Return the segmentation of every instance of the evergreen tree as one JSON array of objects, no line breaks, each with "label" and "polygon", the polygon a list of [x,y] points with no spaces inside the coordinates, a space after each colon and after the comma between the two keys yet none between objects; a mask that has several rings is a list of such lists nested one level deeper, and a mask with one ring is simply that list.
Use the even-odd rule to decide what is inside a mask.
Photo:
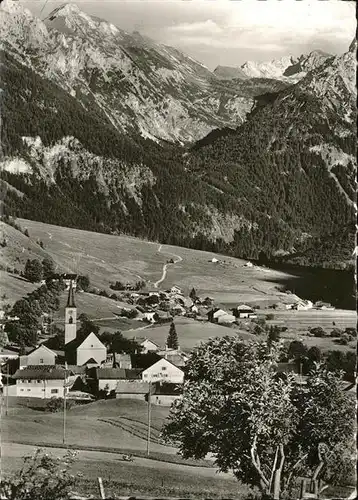
[{"label": "evergreen tree", "polygon": [[175,326],[174,322],[172,322],[170,326],[169,334],[167,340],[167,344],[168,348],[173,349],[178,349],[179,346],[178,337]]},{"label": "evergreen tree", "polygon": [[36,259],[32,260],[28,259],[25,265],[25,267],[24,274],[25,278],[34,283],[41,281],[42,277],[43,269],[41,264],[39,260]]},{"label": "evergreen tree", "polygon": [[196,291],[195,288],[192,288],[192,289],[189,296],[190,296],[190,298],[194,301],[197,297]]},{"label": "evergreen tree", "polygon": [[42,262],[43,278],[46,280],[51,277],[54,273],[55,269],[55,264],[53,260],[49,257],[45,257]]}]

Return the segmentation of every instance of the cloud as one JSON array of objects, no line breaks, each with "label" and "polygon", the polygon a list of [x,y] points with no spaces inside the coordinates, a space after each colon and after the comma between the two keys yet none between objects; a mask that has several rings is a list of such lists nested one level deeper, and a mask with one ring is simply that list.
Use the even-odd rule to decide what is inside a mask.
[{"label": "cloud", "polygon": [[[340,53],[346,50],[354,36],[356,27],[354,3],[340,0],[236,0],[169,0],[74,0],[85,13],[103,18],[127,31],[136,30],[158,41],[181,49],[210,67],[218,65],[240,65],[248,59],[261,61],[288,55],[297,56],[318,48],[334,53]],[[44,0],[19,0],[23,5],[27,6],[37,14]],[[67,0],[49,0],[42,15],[47,15],[52,9]]]}]

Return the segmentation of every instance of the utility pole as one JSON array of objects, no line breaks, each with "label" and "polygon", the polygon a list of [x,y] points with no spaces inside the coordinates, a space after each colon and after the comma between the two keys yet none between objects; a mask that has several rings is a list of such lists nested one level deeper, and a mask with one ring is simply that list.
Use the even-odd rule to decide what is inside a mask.
[{"label": "utility pole", "polygon": [[8,414],[8,402],[9,384],[9,364],[7,361],[6,379],[7,377],[6,384],[6,409],[5,413],[7,417]]},{"label": "utility pole", "polygon": [[148,402],[148,421],[147,440],[147,454],[149,457],[150,453],[150,448],[151,428],[151,402],[152,386],[152,382],[149,383]]},{"label": "utility pole", "polygon": [[65,364],[64,384],[64,395],[63,402],[64,400],[63,407],[63,444],[65,444],[66,432],[66,391],[67,373],[67,361]]}]

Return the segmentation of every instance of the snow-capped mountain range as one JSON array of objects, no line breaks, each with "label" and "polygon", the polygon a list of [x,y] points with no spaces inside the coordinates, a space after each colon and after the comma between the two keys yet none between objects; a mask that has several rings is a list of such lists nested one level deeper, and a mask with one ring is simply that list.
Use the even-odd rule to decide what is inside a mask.
[{"label": "snow-capped mountain range", "polygon": [[264,78],[280,80],[292,84],[296,83],[306,76],[311,71],[323,64],[329,58],[333,56],[320,50],[315,50],[306,55],[302,55],[297,58],[290,56],[285,56],[279,59],[263,62],[247,61],[239,67],[218,66],[213,72],[220,78],[225,79],[230,79],[239,78],[243,79],[250,78]]}]

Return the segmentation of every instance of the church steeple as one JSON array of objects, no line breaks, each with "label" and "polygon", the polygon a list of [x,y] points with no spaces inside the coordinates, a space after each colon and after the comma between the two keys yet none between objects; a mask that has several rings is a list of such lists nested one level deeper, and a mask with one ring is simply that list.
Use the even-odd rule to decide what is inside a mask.
[{"label": "church steeple", "polygon": [[69,293],[68,292],[67,306],[65,307],[74,308],[76,307],[74,299],[74,291],[72,283],[72,279],[70,282]]},{"label": "church steeple", "polygon": [[65,345],[75,339],[77,334],[76,329],[77,315],[77,311],[74,298],[74,291],[73,286],[71,281],[68,295],[67,304],[65,310]]}]

